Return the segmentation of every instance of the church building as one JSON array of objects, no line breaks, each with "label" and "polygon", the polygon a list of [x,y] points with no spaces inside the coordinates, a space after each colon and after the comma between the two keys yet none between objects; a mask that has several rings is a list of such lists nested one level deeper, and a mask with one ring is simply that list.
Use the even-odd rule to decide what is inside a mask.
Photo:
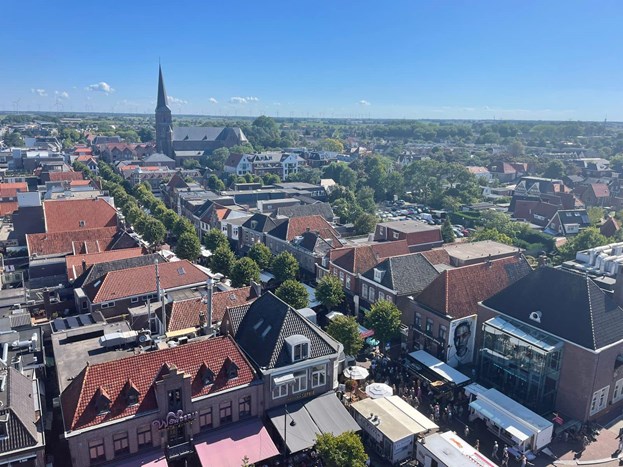
[{"label": "church building", "polygon": [[168,101],[163,79],[162,70],[160,66],[159,73],[157,104],[155,111],[156,123],[156,138],[157,152],[164,154],[174,159],[178,166],[182,166],[184,160],[198,160],[205,154],[209,154],[215,149],[223,147],[229,148],[249,142],[240,127],[205,127],[201,126],[187,127],[173,127],[171,110],[168,105]]}]

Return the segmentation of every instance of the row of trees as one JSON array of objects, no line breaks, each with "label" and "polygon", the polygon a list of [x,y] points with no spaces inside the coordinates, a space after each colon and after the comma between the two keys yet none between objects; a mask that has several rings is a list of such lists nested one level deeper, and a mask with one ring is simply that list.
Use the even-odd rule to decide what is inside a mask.
[{"label": "row of trees", "polygon": [[[103,180],[103,186],[114,197],[115,203],[122,211],[126,219],[141,236],[144,240],[152,245],[158,245],[162,243],[169,233],[176,238],[176,245],[175,252],[178,257],[194,261],[200,256],[200,243],[193,225],[189,220],[170,209],[152,193],[150,187],[147,183],[139,184],[133,188],[122,177],[115,173],[109,164],[99,160],[98,165],[99,173]],[[76,170],[81,170],[89,179],[94,176],[85,165],[77,162],[73,165]]]}]

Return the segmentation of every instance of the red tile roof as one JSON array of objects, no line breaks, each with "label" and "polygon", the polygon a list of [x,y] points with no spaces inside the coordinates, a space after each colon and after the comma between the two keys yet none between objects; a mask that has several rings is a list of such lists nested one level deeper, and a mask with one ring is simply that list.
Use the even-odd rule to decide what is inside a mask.
[{"label": "red tile roof", "polygon": [[491,297],[527,274],[532,270],[523,256],[514,256],[483,263],[445,270],[430,283],[416,299],[418,303],[443,314],[458,318],[477,314],[478,303]]},{"label": "red tile roof", "polygon": [[[95,156],[91,155],[90,152],[89,153],[89,154],[81,154],[76,160],[79,162],[87,162],[92,161],[96,162],[97,160]],[[84,148],[89,150],[88,151],[92,151],[91,150],[90,148]]]},{"label": "red tile roof", "polygon": [[114,250],[106,251],[99,253],[72,255],[65,257],[68,280],[72,281],[75,280],[79,275],[83,273],[83,262],[86,269],[95,264],[133,257],[141,256],[143,252],[142,248],[128,248],[126,249]]},{"label": "red tile roof", "polygon": [[46,232],[52,232],[75,231],[83,229],[92,229],[104,227],[111,227],[117,225],[117,211],[107,202],[103,199],[87,199],[85,200],[51,200],[45,201],[43,206]]},{"label": "red tile roof", "polygon": [[56,172],[49,172],[48,175],[50,181],[54,182],[61,181],[82,180],[83,176],[81,172],[77,172],[73,171],[63,172],[58,171]]},{"label": "red tile roof", "polygon": [[2,201],[4,202],[0,202],[0,216],[5,216],[13,213],[18,210],[18,202],[16,201]]},{"label": "red tile roof", "polygon": [[89,180],[72,180],[70,183],[71,188],[72,187],[79,186],[86,186],[90,185],[91,181]]},{"label": "red tile roof", "polygon": [[339,235],[331,225],[322,217],[318,215],[311,216],[308,216],[292,218],[288,219],[286,238],[287,241],[291,241],[296,237],[302,235],[305,231],[318,232],[321,238],[326,239],[333,239],[335,245],[339,245]]},{"label": "red tile roof", "polygon": [[410,253],[406,240],[395,241],[384,242],[337,249],[331,252],[330,260],[337,266],[345,270],[356,274],[365,272],[378,264],[386,258]]},{"label": "red tile roof", "polygon": [[[156,277],[155,266],[151,265],[141,267],[112,271],[108,273],[97,287],[93,285],[88,286],[86,292],[92,299],[92,303],[99,303],[126,298],[131,296],[148,294],[156,291]],[[197,284],[203,284],[209,276],[187,260],[168,263],[164,262],[159,265],[159,271],[161,288],[167,290]]]},{"label": "red tile roof", "polygon": [[606,184],[594,183],[595,184],[591,184],[592,192],[593,190],[594,194],[597,198],[608,197],[610,196],[610,192],[608,187]]},{"label": "red tile roof", "polygon": [[[92,149],[91,148],[83,147],[78,147],[74,149],[74,154],[81,154],[80,158],[81,156],[82,158],[84,154],[88,154],[87,155],[92,153]],[[79,161],[81,159],[79,158],[78,158]]]},{"label": "red tile roof", "polygon": [[16,183],[0,183],[0,198],[12,197],[16,197],[18,192],[28,192],[28,187],[27,183],[23,182],[18,182]]},{"label": "red tile roof", "polygon": [[[168,327],[168,331],[176,331],[181,329],[194,328],[199,327],[199,314],[206,311],[206,305],[201,298],[193,298],[191,299],[173,302],[170,307]],[[221,321],[227,308],[243,305],[252,302],[256,297],[251,286],[227,291],[213,293],[212,316],[213,323],[217,323]]]},{"label": "red tile roof", "polygon": [[[155,389],[155,384],[163,375],[176,370],[191,376],[191,398],[209,395],[250,384],[256,377],[252,368],[231,337],[225,336],[208,339],[204,339],[173,348],[155,351],[99,364],[87,365],[62,393],[61,401],[66,431],[70,431],[97,425],[130,416],[157,409],[158,405]],[[110,401],[110,411],[99,415],[96,405],[98,393],[107,395]],[[126,401],[126,387],[133,385],[138,393],[138,403],[129,406]],[[214,383],[207,385],[203,384],[203,373],[205,366],[214,374]],[[231,361],[238,367],[237,377],[228,380],[227,373]]]},{"label": "red tile roof", "polygon": [[421,252],[421,253],[433,266],[440,265],[451,265],[451,261],[450,256],[448,252],[445,248],[438,248],[430,250]]},{"label": "red tile roof", "polygon": [[42,256],[57,254],[64,254],[87,251],[91,253],[105,251],[110,247],[111,242],[117,231],[117,227],[104,227],[106,228],[86,229],[74,231],[31,234],[26,234],[26,242],[29,255],[35,254]]}]

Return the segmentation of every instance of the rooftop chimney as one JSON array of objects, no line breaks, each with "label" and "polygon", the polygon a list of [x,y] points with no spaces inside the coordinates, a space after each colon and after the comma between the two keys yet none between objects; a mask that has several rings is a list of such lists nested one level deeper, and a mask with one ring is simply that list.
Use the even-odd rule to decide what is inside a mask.
[{"label": "rooftop chimney", "polygon": [[206,282],[206,287],[207,293],[205,299],[206,306],[205,331],[207,335],[211,335],[213,331],[212,323],[213,319],[213,287],[214,283],[213,279],[209,278]]}]

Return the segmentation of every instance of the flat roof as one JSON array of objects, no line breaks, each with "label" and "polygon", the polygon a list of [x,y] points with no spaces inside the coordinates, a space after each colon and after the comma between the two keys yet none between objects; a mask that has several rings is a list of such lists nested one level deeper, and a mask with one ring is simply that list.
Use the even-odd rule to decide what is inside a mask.
[{"label": "flat roof", "polygon": [[435,433],[430,435],[425,438],[425,444],[422,443],[423,448],[431,453],[441,462],[445,465],[455,467],[473,467],[474,465],[484,467],[496,467],[497,465],[475,449],[467,442],[461,438],[454,432],[450,431],[443,433]]},{"label": "flat roof", "polygon": [[490,255],[495,256],[503,254],[511,254],[517,252],[518,248],[501,243],[489,240],[483,240],[485,241],[471,242],[463,242],[444,245],[444,248],[452,258],[454,257],[460,260],[466,260],[478,258],[484,258]]},{"label": "flat roof", "polygon": [[543,431],[553,426],[552,422],[542,417],[531,410],[495,389],[492,388],[478,396],[480,401],[486,400],[486,401],[504,409],[504,410],[508,412],[535,430]]},{"label": "flat roof", "polygon": [[59,384],[59,393],[63,391],[82,370],[88,362],[92,364],[107,362],[134,355],[134,349],[124,350],[107,350],[100,345],[99,338],[104,333],[119,331],[124,332],[132,330],[127,322],[124,321],[112,324],[87,326],[90,331],[99,334],[82,340],[72,340],[79,337],[71,335],[69,331],[56,332],[52,334],[52,343],[54,352]]},{"label": "flat roof", "polygon": [[520,444],[526,441],[534,434],[528,427],[523,425],[520,421],[502,412],[499,408],[485,400],[478,399],[471,402],[469,405],[473,410],[481,414],[487,419],[508,432]]},{"label": "flat roof", "polygon": [[439,230],[440,226],[436,225],[432,225],[432,226],[425,222],[414,220],[404,220],[400,221],[394,221],[379,223],[378,225],[390,228],[397,231],[405,233],[419,232],[424,231]]},{"label": "flat roof", "polygon": [[391,397],[375,399],[369,398],[354,403],[350,406],[363,417],[369,419],[370,414],[374,414],[381,421],[374,426],[385,436],[393,442],[399,441],[408,437],[429,431],[437,430],[438,426],[427,417],[397,396],[389,396]]}]

